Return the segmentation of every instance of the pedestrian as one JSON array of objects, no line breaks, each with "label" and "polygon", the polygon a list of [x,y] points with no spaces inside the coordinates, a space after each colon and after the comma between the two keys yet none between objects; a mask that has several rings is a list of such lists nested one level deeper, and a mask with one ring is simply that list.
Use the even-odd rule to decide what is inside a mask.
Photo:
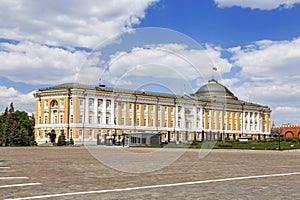
[{"label": "pedestrian", "polygon": [[123,135],[122,142],[122,143],[123,148],[125,144],[125,140]]}]

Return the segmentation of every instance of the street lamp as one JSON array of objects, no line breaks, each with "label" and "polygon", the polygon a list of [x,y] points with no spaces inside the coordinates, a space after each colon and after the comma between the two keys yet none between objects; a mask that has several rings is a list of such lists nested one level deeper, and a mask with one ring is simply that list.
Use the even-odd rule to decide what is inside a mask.
[{"label": "street lamp", "polygon": [[278,138],[278,150],[281,150],[280,141],[281,143],[280,137],[281,139],[280,131],[279,130],[275,131],[277,132]]}]

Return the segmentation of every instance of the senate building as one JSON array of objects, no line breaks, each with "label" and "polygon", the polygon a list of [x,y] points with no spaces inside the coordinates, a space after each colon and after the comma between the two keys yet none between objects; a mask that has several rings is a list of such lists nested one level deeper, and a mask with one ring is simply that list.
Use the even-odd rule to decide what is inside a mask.
[{"label": "senate building", "polygon": [[37,90],[34,95],[36,103],[35,137],[38,144],[50,142],[50,134],[54,135],[56,142],[60,134],[64,134],[67,140],[73,139],[76,144],[88,143],[93,144],[107,144],[112,142],[117,143],[126,138],[126,144],[149,144],[148,139],[153,140],[155,135],[161,143],[177,143],[191,141],[224,140],[236,140],[240,138],[250,138],[254,140],[261,140],[270,137],[270,107],[238,99],[230,90],[215,79],[211,79],[193,94],[178,95],[140,90],[132,90],[121,88],[113,88],[102,85],[95,86],[76,83],[68,83]]}]

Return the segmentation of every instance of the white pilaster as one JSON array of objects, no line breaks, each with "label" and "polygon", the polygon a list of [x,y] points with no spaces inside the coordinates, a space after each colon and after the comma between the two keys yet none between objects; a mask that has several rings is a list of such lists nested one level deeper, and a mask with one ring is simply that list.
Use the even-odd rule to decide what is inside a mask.
[{"label": "white pilaster", "polygon": [[98,105],[97,98],[94,98],[94,110],[93,108],[94,116],[94,121],[93,119],[94,123],[97,123],[98,111],[97,106],[98,108]]},{"label": "white pilaster", "polygon": [[247,128],[248,132],[250,129],[250,122],[251,124],[250,119],[250,112],[248,112],[247,117],[247,123],[248,121]]},{"label": "white pilaster", "polygon": [[203,124],[203,120],[204,122],[203,117],[203,106],[202,108],[201,106],[199,115],[200,121],[200,127],[199,128],[203,130],[204,129]]},{"label": "white pilaster", "polygon": [[178,127],[178,123],[179,115],[178,110],[178,106],[176,103],[175,110],[175,115],[174,113],[175,117],[175,123],[174,121],[175,127]]},{"label": "white pilaster", "polygon": [[114,121],[115,115],[115,104],[114,106],[115,101],[113,98],[111,101],[111,107],[110,111],[111,115],[111,119],[110,120],[111,124],[115,125]]},{"label": "white pilaster", "polygon": [[260,114],[258,111],[257,116],[257,131],[261,131],[262,129],[261,130],[260,119]]},{"label": "white pilaster", "polygon": [[192,127],[195,131],[197,127],[197,108],[195,104],[193,107],[193,127]]},{"label": "white pilaster", "polygon": [[181,127],[185,129],[186,128],[186,124],[184,123],[186,123],[185,116],[185,108],[186,107],[182,106],[181,113]]},{"label": "white pilaster", "polygon": [[106,99],[103,99],[102,104],[102,123],[105,124],[106,124]]}]

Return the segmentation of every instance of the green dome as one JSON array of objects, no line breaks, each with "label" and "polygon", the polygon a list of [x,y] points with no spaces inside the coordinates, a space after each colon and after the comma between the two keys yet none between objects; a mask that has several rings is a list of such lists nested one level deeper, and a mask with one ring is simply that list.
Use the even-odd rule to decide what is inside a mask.
[{"label": "green dome", "polygon": [[220,98],[233,99],[237,100],[238,98],[234,96],[234,95],[229,89],[222,85],[217,82],[217,81],[213,79],[208,81],[208,84],[204,85],[200,88],[199,88],[195,94],[195,96],[201,97],[216,98]]}]

